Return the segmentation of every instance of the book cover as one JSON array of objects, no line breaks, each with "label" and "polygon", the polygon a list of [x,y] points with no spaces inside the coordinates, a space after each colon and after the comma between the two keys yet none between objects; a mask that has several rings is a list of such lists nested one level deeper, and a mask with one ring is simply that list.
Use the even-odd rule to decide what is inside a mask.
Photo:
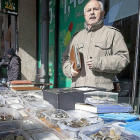
[{"label": "book cover", "polygon": [[70,53],[71,65],[74,61],[74,70],[77,71],[81,69],[81,61],[79,49],[78,45],[73,45],[71,50]]},{"label": "book cover", "polygon": [[117,105],[109,104],[96,104],[92,105],[84,103],[76,103],[75,105],[75,109],[78,109],[87,111],[95,113],[122,113],[129,112],[133,112],[133,109],[130,105],[126,104],[115,104]]}]

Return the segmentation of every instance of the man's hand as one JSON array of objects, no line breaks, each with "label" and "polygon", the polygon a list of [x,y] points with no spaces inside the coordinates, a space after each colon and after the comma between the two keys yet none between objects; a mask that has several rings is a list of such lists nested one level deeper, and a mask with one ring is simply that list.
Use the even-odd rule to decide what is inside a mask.
[{"label": "man's hand", "polygon": [[87,62],[87,64],[91,70],[92,68],[92,59],[88,59]]},{"label": "man's hand", "polygon": [[8,65],[9,62],[4,62],[3,65]]},{"label": "man's hand", "polygon": [[71,66],[71,73],[72,77],[76,77],[80,72],[81,71],[76,71],[72,68],[74,68],[74,61]]}]

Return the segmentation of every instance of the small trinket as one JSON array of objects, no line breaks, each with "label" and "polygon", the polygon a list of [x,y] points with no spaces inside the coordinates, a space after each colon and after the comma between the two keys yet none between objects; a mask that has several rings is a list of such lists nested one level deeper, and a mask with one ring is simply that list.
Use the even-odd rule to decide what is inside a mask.
[{"label": "small trinket", "polygon": [[8,121],[13,120],[13,117],[11,115],[7,115],[6,117],[5,115],[5,120]]},{"label": "small trinket", "polygon": [[[89,126],[90,125],[87,121],[86,119],[83,119],[79,120],[73,120],[69,122],[67,122],[63,121],[62,123],[68,126],[75,128]],[[82,120],[84,121],[81,121]]]},{"label": "small trinket", "polygon": [[111,128],[108,132],[108,129],[107,129],[103,131],[103,130],[89,136],[89,138],[91,138],[93,140],[125,140],[123,137],[122,139],[121,132],[117,127],[117,129],[113,129]]},{"label": "small trinket", "polygon": [[10,134],[6,136],[6,139],[9,140],[14,140],[14,135]]},{"label": "small trinket", "polygon": [[23,136],[19,136],[15,139],[18,140],[24,140],[24,137]]},{"label": "small trinket", "polygon": [[113,131],[111,128],[110,133],[110,135],[115,135],[114,129]]},{"label": "small trinket", "polygon": [[66,113],[59,111],[61,112],[53,112],[51,116],[54,118],[69,118],[69,117]]},{"label": "small trinket", "polygon": [[0,107],[5,107],[5,105],[3,103]]},{"label": "small trinket", "polygon": [[8,121],[13,120],[13,116],[5,114],[6,115],[1,115],[0,117],[0,121]]}]

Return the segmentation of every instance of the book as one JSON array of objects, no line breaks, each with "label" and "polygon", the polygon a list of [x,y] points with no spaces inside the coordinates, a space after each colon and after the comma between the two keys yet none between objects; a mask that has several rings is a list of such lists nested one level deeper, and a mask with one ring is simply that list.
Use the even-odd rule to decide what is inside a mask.
[{"label": "book", "polygon": [[87,111],[95,113],[122,113],[129,112],[133,112],[133,108],[128,104],[94,104],[94,105],[83,103],[76,103],[75,105],[75,109],[78,109]]},{"label": "book", "polygon": [[29,80],[14,80],[16,81],[11,81],[11,83],[9,84],[14,85],[20,85],[25,84],[23,85],[28,84],[26,85],[31,84],[33,83]]},{"label": "book", "polygon": [[92,112],[96,113],[97,112],[97,108],[92,105],[84,103],[76,103],[75,106],[75,110],[81,110],[85,111]]},{"label": "book", "polygon": [[74,70],[77,71],[81,69],[81,61],[79,49],[78,45],[73,45],[71,50],[70,53],[71,65],[74,61]]},{"label": "book", "polygon": [[32,90],[37,91],[43,90],[37,87],[11,87],[11,92],[12,90],[15,94],[17,90],[18,91],[25,91],[29,90],[34,91]]},{"label": "book", "polygon": [[10,87],[34,87],[34,85],[25,85],[21,84],[23,85],[10,85]]}]

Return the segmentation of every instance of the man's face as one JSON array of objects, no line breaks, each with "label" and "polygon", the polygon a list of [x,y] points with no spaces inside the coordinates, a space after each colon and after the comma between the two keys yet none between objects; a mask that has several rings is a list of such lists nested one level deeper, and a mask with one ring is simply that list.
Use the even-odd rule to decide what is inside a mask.
[{"label": "man's face", "polygon": [[13,56],[8,54],[7,53],[7,57],[10,58]]},{"label": "man's face", "polygon": [[91,26],[91,25],[96,23],[99,22],[104,15],[104,11],[101,11],[101,8],[99,3],[97,2],[99,1],[93,1],[95,0],[91,1],[86,5],[85,10],[84,16],[87,23],[87,24]]}]

